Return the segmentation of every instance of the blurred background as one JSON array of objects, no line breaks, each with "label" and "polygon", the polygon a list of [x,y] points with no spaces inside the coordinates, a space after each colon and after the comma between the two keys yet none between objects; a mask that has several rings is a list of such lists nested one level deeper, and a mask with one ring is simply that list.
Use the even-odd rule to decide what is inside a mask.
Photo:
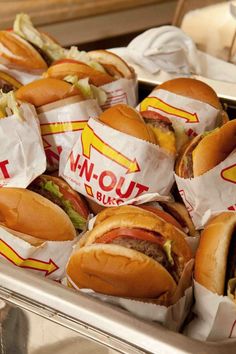
[{"label": "blurred background", "polygon": [[64,46],[76,44],[82,49],[88,49],[107,48],[127,45],[136,35],[149,28],[155,27],[167,24],[181,25],[184,14],[191,10],[222,2],[223,1],[201,0],[125,0],[41,0],[33,1],[23,0],[9,1],[1,1],[1,8],[0,29],[11,28],[15,15],[20,12],[27,12],[31,17],[34,24],[44,31],[48,32],[53,36]]}]

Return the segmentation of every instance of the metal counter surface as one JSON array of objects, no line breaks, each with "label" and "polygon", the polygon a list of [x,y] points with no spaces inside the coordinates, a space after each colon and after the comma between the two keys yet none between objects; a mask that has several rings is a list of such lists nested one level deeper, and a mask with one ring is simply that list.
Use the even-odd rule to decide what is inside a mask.
[{"label": "metal counter surface", "polygon": [[[78,293],[73,290],[65,288],[57,283],[35,275],[25,270],[6,264],[0,263],[0,298],[9,305],[13,305],[24,311],[33,313],[39,317],[53,322],[81,335],[117,351],[130,354],[134,353],[181,354],[187,353],[200,354],[220,354],[224,352],[228,354],[235,353],[236,349],[236,340],[214,343],[207,343],[194,340],[177,333],[171,332],[158,324],[145,321],[136,318],[127,312],[111,305],[102,302],[87,295],[82,293]],[[26,351],[13,354],[17,354],[34,353]],[[4,354],[12,354],[14,353],[1,352]],[[65,354],[67,350],[65,346]],[[61,341],[63,344],[63,337]]]}]

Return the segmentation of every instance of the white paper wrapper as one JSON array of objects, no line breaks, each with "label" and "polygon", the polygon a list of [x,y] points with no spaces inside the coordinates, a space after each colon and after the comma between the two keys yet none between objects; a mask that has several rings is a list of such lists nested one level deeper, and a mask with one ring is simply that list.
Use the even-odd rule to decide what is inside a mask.
[{"label": "white paper wrapper", "polygon": [[[54,170],[58,169],[59,163],[59,156],[63,148],[71,149],[74,144],[80,137],[83,129],[88,119],[92,117],[97,118],[102,112],[98,105],[97,101],[92,99],[79,102],[68,103],[74,100],[74,96],[70,98],[63,100],[64,104],[60,104],[58,108],[56,103],[55,108],[47,110],[39,114],[40,123],[43,142],[47,159],[47,166],[48,170]],[[53,107],[54,105],[47,105]]]},{"label": "white paper wrapper", "polygon": [[76,240],[70,241],[45,241],[39,246],[33,246],[29,243],[11,234],[11,230],[6,228],[0,227],[0,259],[4,262],[10,262],[13,264],[32,271],[43,276],[56,280],[59,280],[63,278],[65,274],[65,266],[72,251],[73,245]]},{"label": "white paper wrapper", "polygon": [[219,116],[220,111],[213,107],[205,103],[169,92],[162,89],[151,91],[149,96],[144,99],[138,106],[137,109],[140,111],[152,110],[157,112],[169,118],[171,121],[175,130],[177,130],[182,127],[188,136],[195,136],[205,131],[213,130],[214,128],[218,126]]},{"label": "white paper wrapper", "polygon": [[155,197],[165,196],[169,194],[170,189],[173,183],[173,175],[174,157],[167,154],[160,147],[129,135],[120,132],[110,127],[95,119],[90,119],[83,131],[81,137],[75,144],[71,151],[64,151],[60,156],[60,169],[59,174],[76,190],[86,196],[96,201],[98,204],[106,206],[115,206],[130,201],[134,202],[138,198],[139,202],[142,203],[141,197],[149,193],[149,200],[151,194],[155,194]]},{"label": "white paper wrapper", "polygon": [[34,74],[27,72],[22,71],[11,68],[8,67],[2,64],[0,64],[0,71],[4,72],[12,76],[13,77],[23,85],[25,85],[33,81],[38,80],[42,77],[38,74]]},{"label": "white paper wrapper", "polygon": [[220,296],[213,293],[195,281],[194,282],[194,286],[195,304],[193,308],[193,311],[196,315],[195,319],[189,323],[184,332],[187,336],[192,337],[199,340],[203,340],[216,341],[236,337],[236,304],[232,301],[226,296]]},{"label": "white paper wrapper", "polygon": [[101,86],[101,88],[105,91],[107,95],[107,99],[104,105],[102,105],[102,109],[104,110],[116,104],[124,103],[134,107],[137,105],[138,101],[138,85],[136,76],[132,79],[128,79],[122,78],[111,83]]},{"label": "white paper wrapper", "polygon": [[90,289],[79,289],[67,274],[67,278],[74,288],[78,290],[88,294],[101,300],[123,308],[130,312],[136,316],[141,318],[147,320],[158,322],[166,327],[171,330],[175,331],[179,331],[185,320],[189,312],[192,305],[193,297],[192,287],[189,287],[189,283],[191,282],[191,276],[193,265],[193,259],[186,264],[181,283],[178,287],[176,292],[177,300],[174,304],[168,307],[150,302],[141,301],[124,298],[105,295],[97,293]]},{"label": "white paper wrapper", "polygon": [[221,163],[203,175],[190,179],[185,179],[175,175],[176,182],[180,193],[194,224],[197,229],[201,229],[212,216],[217,212],[221,211],[236,210],[236,149]]},{"label": "white paper wrapper", "polygon": [[0,139],[1,143],[0,158],[0,186],[17,187],[26,188],[30,183],[34,179],[45,171],[46,167],[46,158],[43,147],[40,130],[39,123],[36,112],[33,106],[28,104],[22,104],[21,109],[23,113],[23,117],[22,119],[14,115],[0,119]]}]

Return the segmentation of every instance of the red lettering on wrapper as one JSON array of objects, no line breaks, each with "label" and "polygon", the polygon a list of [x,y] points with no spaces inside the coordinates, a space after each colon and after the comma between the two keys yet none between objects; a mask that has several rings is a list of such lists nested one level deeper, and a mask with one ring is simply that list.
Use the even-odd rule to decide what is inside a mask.
[{"label": "red lettering on wrapper", "polygon": [[91,178],[93,173],[94,165],[93,163],[89,163],[89,161],[85,159],[81,167],[81,169],[79,175],[81,177],[85,176],[86,181],[90,182]]},{"label": "red lettering on wrapper", "polygon": [[73,152],[72,150],[69,156],[70,166],[70,170],[73,172],[75,172],[77,168],[81,155],[78,154],[75,160],[73,153]]},{"label": "red lettering on wrapper", "polygon": [[189,201],[187,199],[185,195],[185,194],[184,190],[179,190],[179,192],[181,196],[188,211],[190,213],[192,212],[194,208],[193,207]]},{"label": "red lettering on wrapper", "polygon": [[10,163],[9,162],[8,160],[3,160],[5,161],[1,161],[0,164],[0,169],[3,176],[3,178],[10,178],[9,172],[8,171],[6,165]]},{"label": "red lettering on wrapper", "polygon": [[109,206],[118,206],[122,204],[123,204],[124,201],[120,199],[117,199],[113,197],[111,197],[101,193],[102,192],[97,192],[96,197],[96,199],[104,205]]},{"label": "red lettering on wrapper", "polygon": [[[115,174],[111,171],[103,171],[100,176],[99,179],[99,185],[101,189],[107,192],[111,191],[115,186],[117,181]],[[105,183],[106,180],[106,185]],[[109,180],[110,178],[110,182]]]}]

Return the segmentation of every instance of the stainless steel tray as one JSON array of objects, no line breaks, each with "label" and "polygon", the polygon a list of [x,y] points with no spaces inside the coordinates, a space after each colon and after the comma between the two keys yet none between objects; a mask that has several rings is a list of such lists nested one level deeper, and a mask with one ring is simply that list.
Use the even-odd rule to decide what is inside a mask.
[{"label": "stainless steel tray", "polygon": [[25,270],[6,264],[0,263],[0,298],[10,304],[15,305],[20,308],[34,313],[39,316],[68,328],[77,333],[100,343],[121,353],[141,353],[178,354],[191,353],[196,354],[211,353],[218,354],[223,353],[232,354],[236,352],[236,340],[224,341],[216,343],[196,341],[186,337],[184,335],[172,332],[158,324],[141,320],[123,310],[93,298],[88,295],[63,287],[57,283],[35,275]]}]

